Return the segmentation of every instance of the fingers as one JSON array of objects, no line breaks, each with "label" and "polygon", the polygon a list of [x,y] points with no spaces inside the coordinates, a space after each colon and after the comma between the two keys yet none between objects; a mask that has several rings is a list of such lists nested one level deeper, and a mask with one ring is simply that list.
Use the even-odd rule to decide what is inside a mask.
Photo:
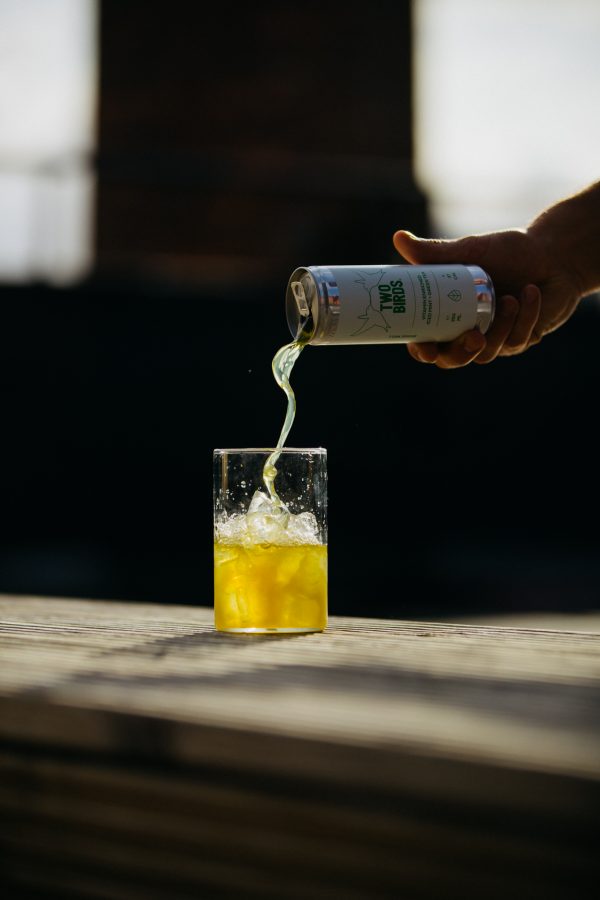
[{"label": "fingers", "polygon": [[414,264],[420,261],[419,250],[419,244],[423,242],[409,231],[397,231],[393,237],[393,243],[395,248],[407,262]]},{"label": "fingers", "polygon": [[521,293],[519,313],[511,331],[504,343],[499,355],[514,355],[520,353],[541,340],[535,331],[540,316],[542,299],[541,292],[536,285],[530,284],[525,287]]},{"label": "fingers", "polygon": [[410,263],[432,264],[446,262],[457,262],[455,247],[458,241],[437,239],[426,239],[420,238],[407,231],[397,231],[393,237],[393,242],[397,251]]},{"label": "fingers", "polygon": [[507,339],[511,334],[518,320],[520,312],[520,305],[515,297],[508,295],[499,299],[498,310],[492,325],[486,334],[486,347],[478,356],[475,361],[479,364],[486,364],[496,359],[502,350]]},{"label": "fingers", "polygon": [[505,296],[500,299],[499,310],[492,327],[487,334],[487,347],[475,361],[479,364],[486,364],[501,356],[517,355],[539,341],[534,331],[537,324],[541,308],[541,292],[536,285],[530,284],[521,291],[520,302],[513,296]]},{"label": "fingers", "polygon": [[541,292],[537,286],[530,284],[521,291],[520,302],[515,296],[507,295],[500,298],[497,312],[491,327],[484,337],[478,330],[468,331],[454,341],[446,343],[413,343],[406,345],[410,354],[417,361],[434,364],[439,368],[448,369],[461,367],[473,362],[480,364],[488,364],[500,356],[517,355],[541,340],[536,330],[541,308]]},{"label": "fingers", "polygon": [[400,230],[394,234],[393,241],[395,248],[409,263],[416,264],[456,263],[469,264],[480,264],[488,247],[490,235],[486,234],[468,236],[457,239],[428,239],[420,238],[408,231]]},{"label": "fingers", "polygon": [[465,333],[454,341],[446,343],[412,343],[407,345],[407,349],[412,357],[418,361],[428,363],[434,363],[438,368],[447,369],[462,367],[475,360],[478,355],[486,346],[486,339],[477,329]]},{"label": "fingers", "polygon": [[477,329],[466,332],[454,341],[437,345],[440,349],[435,362],[436,366],[443,369],[450,369],[462,367],[474,361],[486,346],[486,339]]},{"label": "fingers", "polygon": [[436,361],[439,352],[437,343],[431,342],[424,342],[420,343],[407,343],[407,349],[410,355],[417,361],[427,363],[433,363]]}]

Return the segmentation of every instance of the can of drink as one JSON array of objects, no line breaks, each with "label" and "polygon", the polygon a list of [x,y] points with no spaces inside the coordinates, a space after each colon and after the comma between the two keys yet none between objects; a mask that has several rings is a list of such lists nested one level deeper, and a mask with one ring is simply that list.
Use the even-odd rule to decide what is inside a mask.
[{"label": "can of drink", "polygon": [[289,328],[295,340],[320,345],[423,342],[428,341],[441,342],[450,341],[474,327],[485,333],[493,321],[495,309],[495,297],[493,284],[488,274],[478,266],[451,264],[426,266],[412,265],[315,266],[297,268],[290,277],[286,293],[286,312]]}]

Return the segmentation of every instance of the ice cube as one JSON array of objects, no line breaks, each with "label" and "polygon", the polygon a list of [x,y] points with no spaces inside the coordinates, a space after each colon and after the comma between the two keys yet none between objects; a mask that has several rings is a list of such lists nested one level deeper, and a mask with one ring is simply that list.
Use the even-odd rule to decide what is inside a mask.
[{"label": "ice cube", "polygon": [[222,515],[216,523],[215,535],[218,542],[235,544],[236,543],[242,543],[247,532],[246,520],[244,515],[235,514],[230,516]]},{"label": "ice cube", "polygon": [[276,501],[263,492],[257,490],[252,498],[246,517],[246,521],[249,535],[255,543],[281,543],[285,541],[286,535],[286,530],[290,517],[289,509],[280,501]]},{"label": "ice cube", "polygon": [[308,543],[309,544],[317,543],[319,534],[318,524],[316,518],[312,512],[304,512],[292,517],[293,521],[291,522],[289,527],[290,537],[293,537],[294,541],[300,544]]}]

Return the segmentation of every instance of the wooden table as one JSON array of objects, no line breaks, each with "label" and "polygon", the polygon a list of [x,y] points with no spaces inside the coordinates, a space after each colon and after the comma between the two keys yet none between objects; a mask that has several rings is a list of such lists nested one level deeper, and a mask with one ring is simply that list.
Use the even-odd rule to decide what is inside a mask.
[{"label": "wooden table", "polygon": [[600,748],[599,696],[600,634],[332,617],[326,633],[306,636],[229,636],[213,632],[211,609],[47,598],[0,597],[0,846],[4,897],[170,898],[368,898],[541,898],[592,897],[581,885],[598,875]]}]

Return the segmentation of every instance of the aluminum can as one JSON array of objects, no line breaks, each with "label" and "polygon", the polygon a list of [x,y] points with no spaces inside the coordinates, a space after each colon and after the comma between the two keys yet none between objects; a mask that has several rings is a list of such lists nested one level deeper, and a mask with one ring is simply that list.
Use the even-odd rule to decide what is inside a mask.
[{"label": "aluminum can", "polygon": [[294,339],[315,345],[370,344],[374,343],[443,342],[450,341],[474,327],[485,333],[493,321],[495,309],[494,287],[488,274],[478,266],[449,264],[424,266],[406,265],[310,266],[297,268],[290,277],[286,292],[286,314],[289,327]]}]

